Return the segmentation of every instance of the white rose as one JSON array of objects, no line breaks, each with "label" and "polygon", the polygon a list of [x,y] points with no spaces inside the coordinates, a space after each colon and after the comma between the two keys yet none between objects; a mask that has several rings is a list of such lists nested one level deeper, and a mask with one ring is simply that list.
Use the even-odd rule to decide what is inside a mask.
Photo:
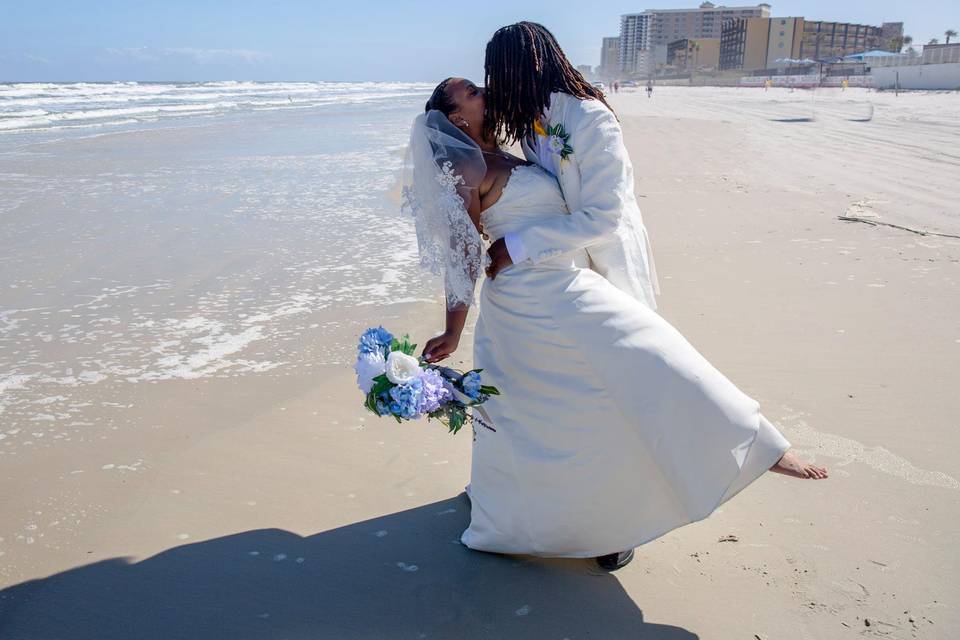
[{"label": "white rose", "polygon": [[400,385],[419,377],[421,369],[418,360],[411,356],[405,354],[400,351],[393,351],[389,355],[386,361],[386,373],[387,377],[392,383]]},{"label": "white rose", "polygon": [[382,353],[378,351],[371,353],[360,354],[354,368],[357,375],[357,383],[359,387],[365,394],[369,393],[374,385],[373,377],[374,378],[384,373],[386,369],[386,361]]}]

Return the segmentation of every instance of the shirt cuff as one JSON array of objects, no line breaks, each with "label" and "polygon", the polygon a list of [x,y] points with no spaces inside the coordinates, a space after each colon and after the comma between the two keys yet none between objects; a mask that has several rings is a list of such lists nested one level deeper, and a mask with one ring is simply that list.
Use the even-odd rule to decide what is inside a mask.
[{"label": "shirt cuff", "polygon": [[504,237],[507,251],[513,263],[517,264],[527,260],[528,256],[521,240],[517,233],[507,233]]}]

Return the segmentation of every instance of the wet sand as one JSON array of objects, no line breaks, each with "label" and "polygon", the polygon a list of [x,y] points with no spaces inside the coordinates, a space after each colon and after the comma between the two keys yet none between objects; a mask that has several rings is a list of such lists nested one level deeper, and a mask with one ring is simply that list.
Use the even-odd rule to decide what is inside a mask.
[{"label": "wet sand", "polygon": [[[0,508],[0,636],[7,638],[302,638],[838,638],[873,635],[895,638],[952,638],[960,627],[956,540],[960,537],[960,466],[956,463],[957,363],[960,356],[960,240],[838,220],[839,215],[872,215],[873,220],[959,236],[957,94],[892,96],[853,91],[808,101],[805,92],[657,88],[651,101],[639,92],[611,98],[623,122],[662,282],[661,311],[721,370],[751,396],[803,454],[830,468],[831,479],[812,483],[768,474],[709,517],[639,548],[634,563],[611,577],[586,562],[502,557],[471,552],[455,542],[468,521],[469,431],[451,437],[437,424],[399,424],[364,413],[349,367],[351,343],[371,323],[410,333],[421,343],[442,325],[442,305],[422,302],[308,308],[281,335],[282,357],[259,356],[281,366],[221,376],[197,367],[198,375],[131,384],[111,379],[72,389],[64,405],[91,403],[71,418],[90,423],[51,444],[8,422],[28,411],[21,402],[2,415],[4,495]],[[469,334],[459,355],[469,365]],[[253,359],[241,349],[230,357],[245,362]],[[163,249],[144,245],[146,257]]]}]

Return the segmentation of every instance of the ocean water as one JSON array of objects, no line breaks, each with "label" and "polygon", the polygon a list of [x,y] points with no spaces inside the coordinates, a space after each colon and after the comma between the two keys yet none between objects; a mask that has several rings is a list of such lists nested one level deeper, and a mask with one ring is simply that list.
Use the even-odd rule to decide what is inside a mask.
[{"label": "ocean water", "polygon": [[248,82],[229,81],[197,83],[147,83],[127,82],[105,83],[26,83],[0,84],[0,131],[49,128],[114,127],[130,124],[137,125],[172,118],[202,115],[215,115],[235,112],[290,109],[307,109],[330,105],[357,104],[419,96],[430,87],[413,83]]},{"label": "ocean water", "polygon": [[168,380],[302,373],[322,364],[348,364],[353,347],[340,338],[346,318],[402,302],[437,299],[438,287],[419,272],[412,222],[401,215],[391,197],[412,120],[432,87],[412,84],[222,83],[188,84],[0,84],[0,454],[22,452],[22,445],[42,447],[80,432],[90,424],[91,403],[123,406],[129,385],[158,384]]}]

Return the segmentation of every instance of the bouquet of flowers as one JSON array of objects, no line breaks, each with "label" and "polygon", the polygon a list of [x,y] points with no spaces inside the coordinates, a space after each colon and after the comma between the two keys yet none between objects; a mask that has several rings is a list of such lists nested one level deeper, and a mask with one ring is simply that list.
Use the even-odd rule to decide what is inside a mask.
[{"label": "bouquet of flowers", "polygon": [[360,337],[355,371],[359,388],[365,395],[365,407],[379,416],[392,416],[399,422],[418,419],[424,416],[437,419],[447,426],[451,433],[456,433],[469,420],[479,421],[483,427],[495,430],[481,419],[467,413],[467,408],[480,405],[493,395],[500,395],[496,387],[483,384],[480,374],[482,370],[476,369],[463,373],[450,368],[429,364],[424,359],[413,357],[417,345],[410,343],[409,336],[405,335],[398,339],[382,327],[367,329]]}]

